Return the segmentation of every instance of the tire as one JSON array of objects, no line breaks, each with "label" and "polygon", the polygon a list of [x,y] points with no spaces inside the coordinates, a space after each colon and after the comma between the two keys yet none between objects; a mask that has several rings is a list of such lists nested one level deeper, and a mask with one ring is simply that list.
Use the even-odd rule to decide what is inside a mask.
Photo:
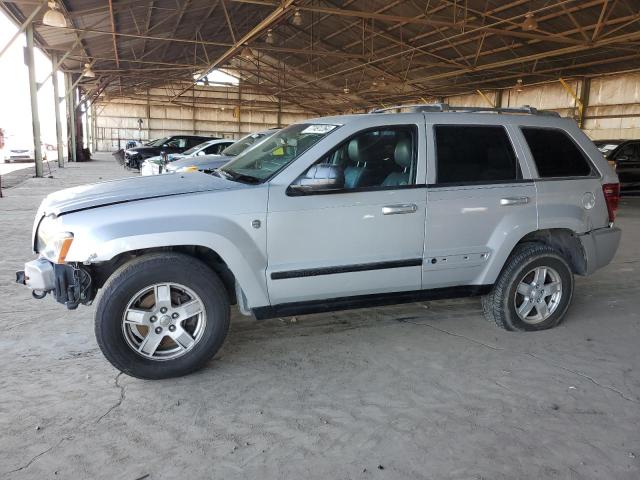
[{"label": "tire", "polygon": [[229,326],[229,300],[225,287],[217,275],[203,263],[187,255],[175,253],[159,253],[145,255],[128,262],[113,273],[103,287],[98,300],[95,317],[95,333],[98,345],[109,362],[120,371],[134,377],[144,379],[162,379],[186,375],[203,367],[217,352],[224,342]]},{"label": "tire", "polygon": [[[562,321],[570,305],[573,293],[574,280],[571,268],[560,252],[544,244],[528,243],[517,247],[507,261],[498,279],[488,294],[482,297],[482,304],[485,317],[499,327],[509,331],[537,331],[555,327]],[[536,282],[543,276],[545,280]]]}]

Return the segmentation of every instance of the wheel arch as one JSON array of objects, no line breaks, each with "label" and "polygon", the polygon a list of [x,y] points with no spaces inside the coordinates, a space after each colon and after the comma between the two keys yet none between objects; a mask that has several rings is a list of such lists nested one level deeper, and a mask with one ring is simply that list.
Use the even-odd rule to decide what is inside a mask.
[{"label": "wheel arch", "polygon": [[155,253],[180,253],[196,259],[202,262],[206,265],[218,275],[224,286],[230,302],[232,305],[237,303],[236,292],[236,277],[225,260],[215,251],[209,247],[200,245],[178,245],[174,246],[169,246],[153,247],[122,252],[118,254],[109,261],[91,265],[92,279],[96,289],[101,288],[109,278],[118,268],[132,260],[139,257]]},{"label": "wheel arch", "polygon": [[574,274],[583,275],[587,274],[587,263],[582,245],[578,236],[573,230],[564,228],[550,228],[533,231],[523,236],[510,252],[508,259],[518,247],[525,243],[539,243],[550,246],[562,254],[562,255],[569,264]]}]

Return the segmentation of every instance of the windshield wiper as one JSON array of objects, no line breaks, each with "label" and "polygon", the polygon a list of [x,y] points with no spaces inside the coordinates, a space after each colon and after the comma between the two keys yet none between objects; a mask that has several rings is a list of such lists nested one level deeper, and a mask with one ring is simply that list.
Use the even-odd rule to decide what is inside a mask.
[{"label": "windshield wiper", "polygon": [[239,182],[241,183],[256,184],[260,182],[260,179],[252,176],[229,171],[220,169],[216,169],[219,173],[219,174],[230,180]]}]

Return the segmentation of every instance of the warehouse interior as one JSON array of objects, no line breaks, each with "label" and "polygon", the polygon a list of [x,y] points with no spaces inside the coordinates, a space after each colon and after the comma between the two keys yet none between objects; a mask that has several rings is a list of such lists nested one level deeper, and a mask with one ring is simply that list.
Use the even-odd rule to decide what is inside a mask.
[{"label": "warehouse interior", "polygon": [[[328,115],[359,114],[395,106],[437,104],[496,109],[531,107],[573,119],[592,141],[640,140],[640,5],[637,0],[17,0],[0,2],[0,11],[17,26],[0,56],[18,39],[26,38],[25,63],[29,76],[30,103],[15,115],[29,116],[33,126],[34,163],[0,177],[0,235],[3,239],[1,309],[8,335],[0,343],[0,358],[5,366],[0,397],[0,478],[301,478],[598,478],[635,479],[640,477],[640,374],[638,295],[640,291],[640,204],[635,191],[621,197],[617,221],[624,234],[615,260],[592,277],[577,277],[571,317],[557,329],[523,335],[495,330],[483,320],[477,298],[433,301],[254,321],[233,310],[229,337],[221,353],[203,370],[187,377],[150,383],[120,374],[104,361],[93,337],[92,309],[65,310],[51,301],[44,307],[9,278],[33,255],[29,244],[34,214],[45,196],[62,188],[140,175],[119,165],[112,156],[132,142],[139,145],[171,135],[196,135],[236,140],[250,134]],[[39,116],[55,115],[57,162],[43,160]],[[53,81],[55,112],[44,112],[36,94],[44,81]],[[51,62],[47,76],[35,72],[33,49],[39,49]],[[640,145],[636,177],[640,183]]]}]

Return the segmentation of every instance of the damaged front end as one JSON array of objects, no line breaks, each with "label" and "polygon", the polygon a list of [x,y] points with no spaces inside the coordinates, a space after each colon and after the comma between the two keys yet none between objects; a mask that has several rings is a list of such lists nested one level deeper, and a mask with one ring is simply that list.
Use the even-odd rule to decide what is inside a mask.
[{"label": "damaged front end", "polygon": [[57,302],[64,304],[70,310],[76,309],[79,304],[90,304],[95,296],[95,290],[92,285],[92,277],[89,271],[83,267],[73,263],[65,264],[56,264],[42,257],[41,257],[25,264],[25,270],[16,272],[16,282],[25,285],[32,290],[33,298],[42,299],[48,294],[52,294]]}]

